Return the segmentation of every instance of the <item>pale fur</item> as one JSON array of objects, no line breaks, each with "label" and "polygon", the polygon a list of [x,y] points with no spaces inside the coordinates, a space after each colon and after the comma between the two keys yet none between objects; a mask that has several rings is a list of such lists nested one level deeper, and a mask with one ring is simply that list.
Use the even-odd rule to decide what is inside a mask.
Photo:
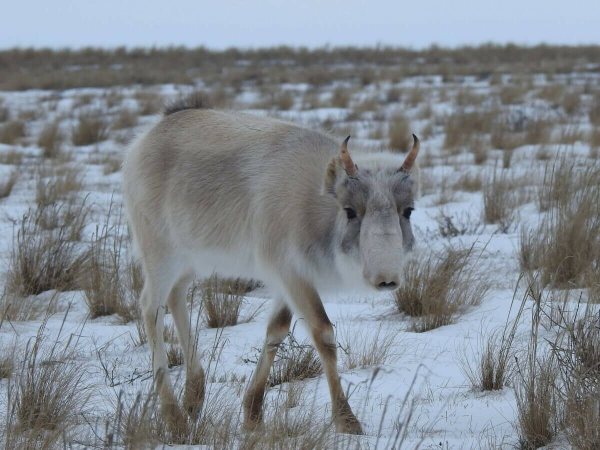
[{"label": "pale fur", "polygon": [[[348,219],[335,196],[323,191],[326,168],[339,154],[341,142],[325,134],[282,121],[235,112],[196,109],[181,111],[167,116],[133,143],[125,155],[123,170],[126,211],[145,276],[145,284],[140,301],[153,356],[153,368],[164,411],[172,427],[182,420],[169,381],[162,332],[165,306],[168,302],[185,355],[188,379],[184,404],[190,414],[195,415],[202,406],[204,375],[195,355],[184,293],[194,277],[207,277],[214,273],[224,276],[256,278],[263,281],[275,296],[273,315],[269,323],[264,349],[244,402],[246,428],[260,424],[264,387],[277,347],[287,334],[292,311],[304,317],[323,362],[332,397],[334,420],[339,431],[360,433],[361,429],[348,404],[337,375],[334,332],[317,293],[326,289],[337,290],[352,283],[366,285],[397,279],[402,263],[403,234],[389,212],[365,216],[361,239],[372,242],[367,250],[361,248],[360,256],[341,252],[342,231]],[[379,176],[387,179],[403,163],[404,157],[392,153],[360,154],[350,150],[359,172],[369,169],[376,174],[369,181],[377,185]],[[378,209],[390,207],[384,193],[379,196]],[[388,175],[377,175],[383,169]],[[346,175],[340,173],[336,182]]]}]

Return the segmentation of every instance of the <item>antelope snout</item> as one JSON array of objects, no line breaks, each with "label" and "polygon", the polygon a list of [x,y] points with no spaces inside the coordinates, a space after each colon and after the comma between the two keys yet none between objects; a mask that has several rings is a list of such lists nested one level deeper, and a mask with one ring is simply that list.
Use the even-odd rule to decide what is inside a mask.
[{"label": "antelope snout", "polygon": [[399,286],[399,279],[398,275],[378,275],[375,279],[370,282],[377,290],[384,291],[389,290],[389,291],[397,289]]}]

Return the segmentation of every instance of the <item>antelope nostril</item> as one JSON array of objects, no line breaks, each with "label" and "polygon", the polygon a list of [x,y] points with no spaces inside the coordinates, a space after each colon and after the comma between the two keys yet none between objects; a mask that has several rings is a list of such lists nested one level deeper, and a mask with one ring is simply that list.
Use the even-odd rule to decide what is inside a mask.
[{"label": "antelope nostril", "polygon": [[388,282],[382,282],[378,284],[379,289],[394,289],[397,287],[397,283],[395,281],[392,281]]}]

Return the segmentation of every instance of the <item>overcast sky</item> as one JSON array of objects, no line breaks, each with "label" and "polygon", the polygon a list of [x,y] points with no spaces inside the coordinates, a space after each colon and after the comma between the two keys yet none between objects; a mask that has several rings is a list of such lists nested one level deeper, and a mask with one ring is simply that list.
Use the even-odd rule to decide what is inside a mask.
[{"label": "overcast sky", "polygon": [[445,47],[486,42],[536,44],[541,42],[569,44],[600,44],[600,0],[431,0],[400,1],[388,0],[368,1],[348,0],[342,1],[310,0],[296,1],[226,0],[222,1],[164,0],[6,0],[0,10],[0,48],[32,46],[38,47],[127,46],[151,46],[184,45],[190,47],[202,45],[212,48],[272,46],[282,44],[298,46],[347,45],[369,46],[379,43],[423,48],[434,42]]}]

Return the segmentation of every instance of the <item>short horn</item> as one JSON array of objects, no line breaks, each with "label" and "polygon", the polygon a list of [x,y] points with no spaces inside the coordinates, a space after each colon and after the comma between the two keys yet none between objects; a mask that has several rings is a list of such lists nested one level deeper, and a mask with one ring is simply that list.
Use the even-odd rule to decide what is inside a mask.
[{"label": "short horn", "polygon": [[348,136],[342,144],[341,149],[341,156],[345,169],[347,173],[350,177],[356,177],[357,173],[357,168],[352,159],[348,151],[347,146],[350,136]]},{"label": "short horn", "polygon": [[420,144],[419,140],[415,134],[413,134],[414,143],[412,148],[406,157],[400,169],[408,173],[412,169],[420,148]]}]

